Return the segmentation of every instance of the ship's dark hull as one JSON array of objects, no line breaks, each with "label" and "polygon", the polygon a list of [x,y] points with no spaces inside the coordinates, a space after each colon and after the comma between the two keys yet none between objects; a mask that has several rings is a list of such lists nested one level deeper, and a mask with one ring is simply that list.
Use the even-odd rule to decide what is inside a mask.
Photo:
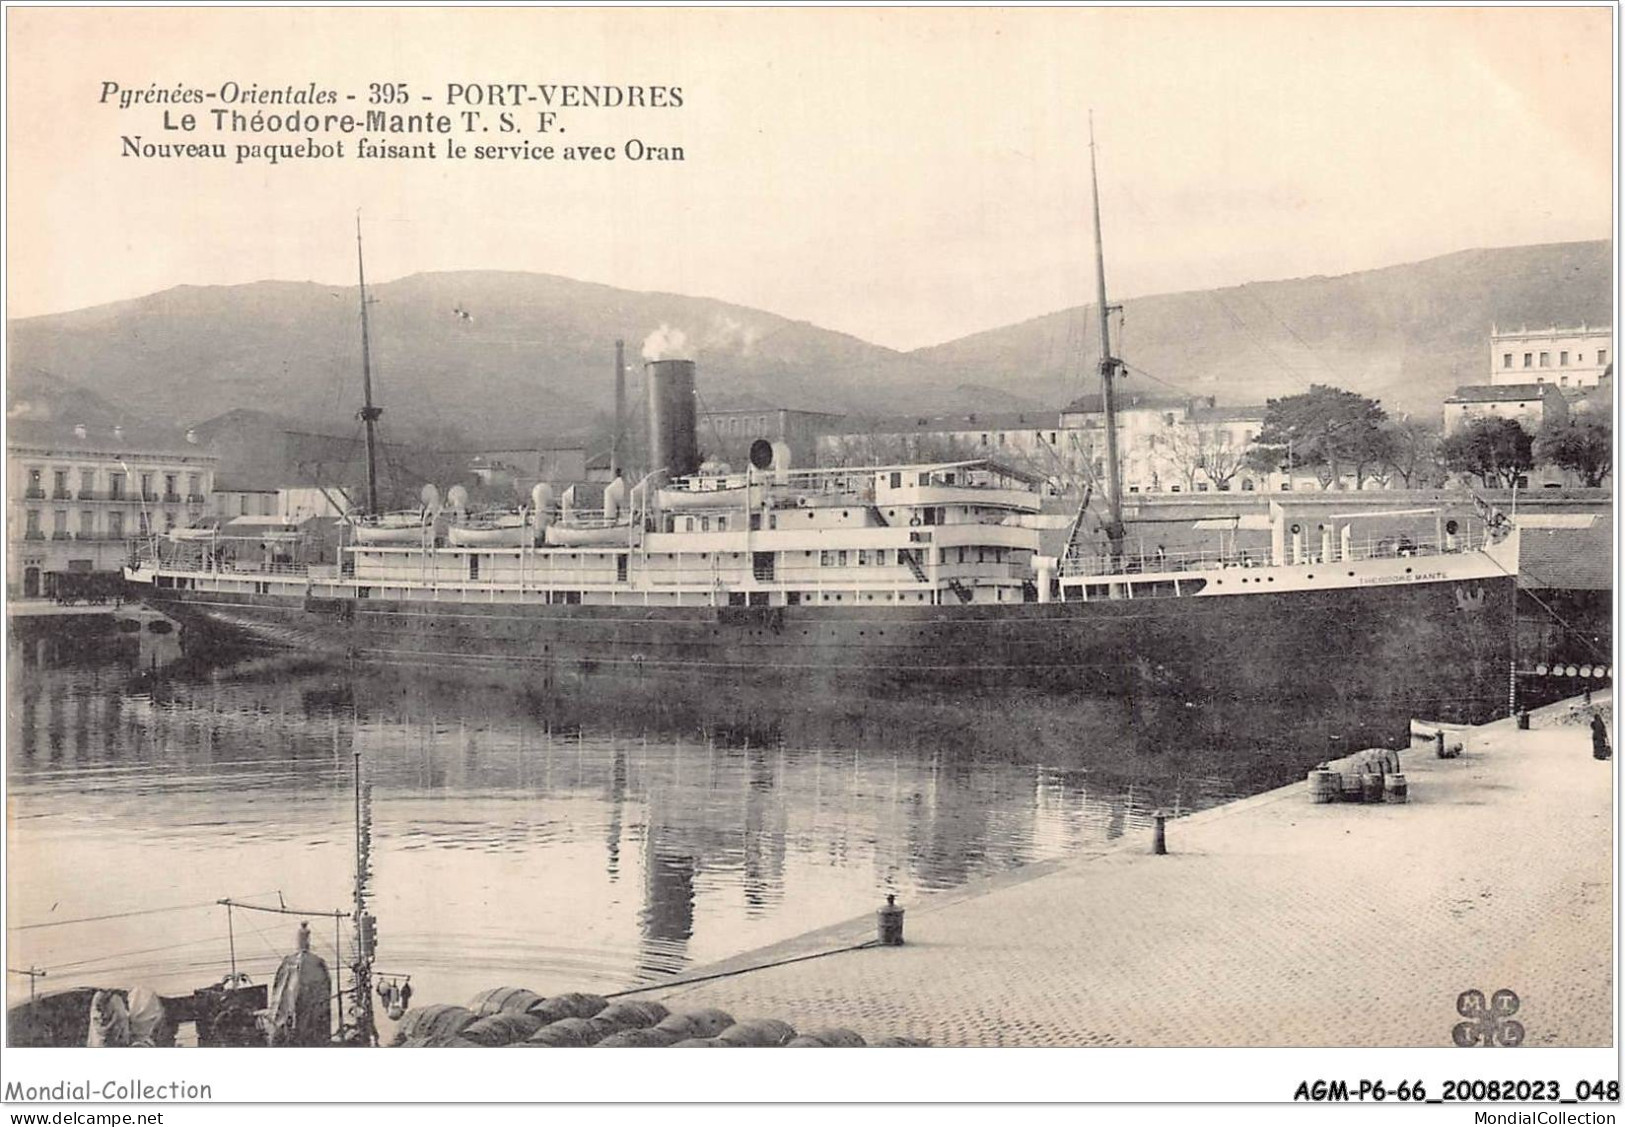
[{"label": "ship's dark hull", "polygon": [[686,675],[694,679],[756,677],[817,686],[854,681],[870,692],[919,685],[968,691],[1020,686],[1107,698],[1172,698],[1190,706],[1266,704],[1273,708],[1368,707],[1387,713],[1480,720],[1505,710],[1515,615],[1514,581],[1510,578],[1236,596],[984,606],[900,607],[666,608],[287,599],[276,596],[165,589],[150,590],[148,601],[186,623],[193,638],[219,631],[285,647],[370,660],[530,669],[539,681],[561,670]]}]

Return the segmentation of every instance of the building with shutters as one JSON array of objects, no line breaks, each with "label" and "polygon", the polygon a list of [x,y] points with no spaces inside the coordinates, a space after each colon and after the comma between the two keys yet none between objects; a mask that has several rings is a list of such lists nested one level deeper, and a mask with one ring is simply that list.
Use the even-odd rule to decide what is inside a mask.
[{"label": "building with shutters", "polygon": [[17,419],[7,426],[7,584],[9,597],[52,597],[59,573],[118,572],[128,559],[130,541],[193,524],[208,514],[217,458],[196,442],[194,434],[139,427],[70,425]]}]

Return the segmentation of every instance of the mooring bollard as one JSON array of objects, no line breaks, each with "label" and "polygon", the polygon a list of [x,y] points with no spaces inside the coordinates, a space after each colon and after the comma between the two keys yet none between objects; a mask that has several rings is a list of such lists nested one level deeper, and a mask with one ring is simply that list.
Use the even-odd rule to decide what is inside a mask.
[{"label": "mooring bollard", "polygon": [[1166,855],[1167,851],[1166,844],[1166,811],[1159,810],[1154,815],[1153,855]]},{"label": "mooring bollard", "polygon": [[1443,730],[1436,731],[1436,754],[1438,758],[1446,758],[1445,737]]},{"label": "mooring bollard", "polygon": [[1521,707],[1517,715],[1517,728],[1520,730],[1529,730],[1530,726],[1530,714],[1527,705]]},{"label": "mooring bollard", "polygon": [[903,945],[903,929],[904,909],[895,905],[895,894],[888,894],[886,905],[877,910],[878,926],[878,940],[881,945],[896,946]]}]

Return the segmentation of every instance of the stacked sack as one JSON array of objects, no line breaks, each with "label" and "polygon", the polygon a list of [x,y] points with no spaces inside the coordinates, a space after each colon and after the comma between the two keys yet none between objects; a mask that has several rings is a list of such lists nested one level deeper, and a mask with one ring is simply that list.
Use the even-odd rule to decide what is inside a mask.
[{"label": "stacked sack", "polygon": [[[855,1032],[842,1028],[800,1034],[786,1022],[766,1018],[737,1021],[725,1011],[710,1007],[676,1014],[657,1001],[611,1001],[599,995],[571,993],[545,998],[523,988],[502,987],[482,992],[464,1006],[437,1004],[411,1009],[401,1019],[392,1045],[396,1047],[810,1047],[862,1047],[868,1043]],[[889,1037],[874,1043],[878,1046],[919,1047],[927,1043],[903,1037]]]}]

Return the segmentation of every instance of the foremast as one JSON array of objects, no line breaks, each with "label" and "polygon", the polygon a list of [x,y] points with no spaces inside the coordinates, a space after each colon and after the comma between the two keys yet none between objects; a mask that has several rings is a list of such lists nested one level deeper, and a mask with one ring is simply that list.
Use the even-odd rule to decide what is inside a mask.
[{"label": "foremast", "polygon": [[373,403],[370,364],[370,340],[368,318],[368,300],[365,282],[361,222],[359,212],[356,217],[357,237],[358,272],[360,292],[363,382],[364,403],[359,415],[364,424],[367,480],[367,515],[375,515],[380,513],[377,488],[376,424],[383,411]]},{"label": "foremast", "polygon": [[1122,375],[1123,362],[1112,354],[1109,325],[1110,313],[1121,307],[1109,305],[1107,298],[1092,112],[1090,116],[1090,152],[1092,203],[1096,261],[1097,302],[1099,318],[1100,356],[1098,368],[1100,374],[1104,421],[1106,477],[1105,490],[1108,512],[1104,528],[1114,571],[1123,554],[1125,533],[1122,519],[1120,470],[1114,382]]}]

